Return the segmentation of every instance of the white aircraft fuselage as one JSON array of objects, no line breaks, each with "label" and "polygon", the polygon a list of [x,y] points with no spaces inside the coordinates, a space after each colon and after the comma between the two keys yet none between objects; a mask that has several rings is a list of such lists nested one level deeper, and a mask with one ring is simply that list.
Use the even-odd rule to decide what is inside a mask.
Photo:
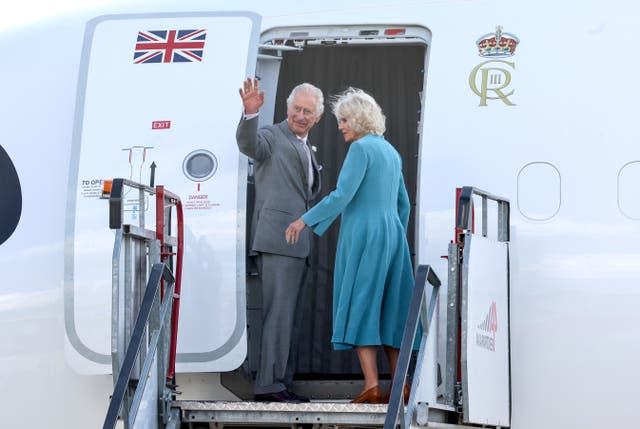
[{"label": "white aircraft fuselage", "polygon": [[[101,179],[120,176],[147,183],[149,159],[160,160],[156,182],[177,190],[190,205],[185,221],[192,234],[186,238],[187,279],[219,277],[215,285],[185,281],[181,324],[177,381],[188,398],[232,399],[236,397],[219,384],[219,373],[236,369],[246,358],[244,259],[246,162],[235,147],[235,129],[242,107],[236,90],[256,65],[264,73],[269,113],[261,121],[272,122],[277,78],[258,57],[257,43],[274,43],[280,34],[309,31],[316,45],[338,46],[343,33],[346,47],[362,29],[413,28],[410,41],[389,42],[398,35],[361,37],[355,45],[414,45],[423,50],[422,69],[413,73],[422,80],[416,93],[416,124],[402,127],[415,134],[418,144],[410,187],[414,188],[413,235],[416,263],[431,265],[445,284],[447,277],[446,249],[453,237],[456,187],[474,186],[509,199],[511,206],[510,279],[511,425],[514,429],[623,428],[640,422],[640,411],[628,402],[637,396],[637,357],[640,353],[640,210],[640,129],[636,124],[640,59],[634,52],[633,38],[640,6],[624,1],[511,2],[494,0],[325,3],[208,2],[191,0],[109,5],[50,18],[0,33],[1,70],[0,209],[0,326],[3,332],[0,350],[1,409],[5,427],[90,428],[102,424],[113,385],[109,364],[99,356],[110,356],[111,232],[108,228],[108,204],[95,198]],[[154,90],[138,72],[154,65],[133,63],[136,31],[171,28],[173,16],[186,26],[209,28],[201,64],[212,67],[181,88],[169,85]],[[205,179],[183,176],[187,154],[214,153],[218,169]],[[210,13],[248,11],[251,18],[219,23]],[[379,81],[399,92],[406,83],[399,75]],[[131,42],[126,64],[118,65],[116,48]],[[220,256],[204,264],[197,252]],[[384,113],[406,116],[393,104]],[[151,113],[138,117],[141,105]],[[207,73],[219,72],[215,79],[206,80]],[[149,104],[130,104],[144,98]]]}]

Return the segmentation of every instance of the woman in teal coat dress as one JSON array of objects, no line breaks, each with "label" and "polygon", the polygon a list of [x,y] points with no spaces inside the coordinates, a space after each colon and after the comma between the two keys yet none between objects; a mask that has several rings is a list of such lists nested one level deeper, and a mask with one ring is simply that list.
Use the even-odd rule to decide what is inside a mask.
[{"label": "woman in teal coat dress", "polygon": [[332,109],[338,120],[338,127],[350,145],[334,190],[287,228],[285,235],[289,243],[296,242],[299,234],[308,224],[317,235],[322,235],[338,215],[342,215],[335,262],[333,298],[333,328],[332,343],[336,350],[355,348],[365,377],[364,392],[352,402],[381,402],[376,359],[376,346],[383,346],[394,375],[414,281],[412,265],[406,236],[410,205],[402,174],[401,158],[393,146],[383,138],[385,118],[379,106],[371,96],[360,90],[351,88],[341,95],[333,102]]}]

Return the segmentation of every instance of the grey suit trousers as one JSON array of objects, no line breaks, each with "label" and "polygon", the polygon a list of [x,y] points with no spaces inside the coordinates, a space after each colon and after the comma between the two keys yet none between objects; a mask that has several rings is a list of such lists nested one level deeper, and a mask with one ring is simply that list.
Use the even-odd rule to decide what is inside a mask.
[{"label": "grey suit trousers", "polygon": [[254,387],[254,394],[261,394],[277,392],[287,389],[291,384],[295,369],[295,346],[297,342],[298,324],[296,320],[297,313],[296,309],[301,288],[304,283],[307,269],[306,258],[299,258],[266,253],[259,253],[257,257],[257,263],[260,275],[263,300],[262,313],[263,319],[260,364]]}]

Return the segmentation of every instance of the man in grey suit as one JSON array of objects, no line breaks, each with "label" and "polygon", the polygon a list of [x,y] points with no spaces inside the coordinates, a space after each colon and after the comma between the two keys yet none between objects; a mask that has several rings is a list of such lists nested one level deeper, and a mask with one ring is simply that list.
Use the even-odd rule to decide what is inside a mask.
[{"label": "man in grey suit", "polygon": [[247,79],[240,90],[245,113],[237,129],[237,143],[240,151],[254,160],[255,202],[250,235],[250,254],[255,255],[260,275],[263,297],[263,320],[260,362],[254,387],[255,399],[259,401],[292,402],[307,402],[307,398],[300,397],[289,390],[294,374],[292,348],[296,307],[300,289],[305,279],[311,240],[309,230],[305,230],[296,244],[288,244],[285,238],[285,231],[288,225],[308,210],[310,200],[319,192],[320,186],[319,168],[307,138],[309,130],[319,121],[324,109],[322,92],[312,84],[304,83],[294,88],[287,100],[287,120],[258,129],[258,112],[264,101],[264,92],[260,90],[257,79]]}]

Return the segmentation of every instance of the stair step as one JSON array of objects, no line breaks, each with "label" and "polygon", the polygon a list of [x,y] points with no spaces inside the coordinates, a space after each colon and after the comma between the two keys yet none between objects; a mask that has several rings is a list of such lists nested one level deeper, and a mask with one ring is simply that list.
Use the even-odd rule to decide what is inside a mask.
[{"label": "stair step", "polygon": [[306,424],[375,425],[383,426],[387,410],[387,404],[354,404],[347,402],[328,402],[288,403],[239,401],[235,402],[211,401],[187,401],[181,400],[172,402],[172,407],[179,407],[182,411],[182,422],[203,422],[265,424],[293,424],[297,423]]}]

